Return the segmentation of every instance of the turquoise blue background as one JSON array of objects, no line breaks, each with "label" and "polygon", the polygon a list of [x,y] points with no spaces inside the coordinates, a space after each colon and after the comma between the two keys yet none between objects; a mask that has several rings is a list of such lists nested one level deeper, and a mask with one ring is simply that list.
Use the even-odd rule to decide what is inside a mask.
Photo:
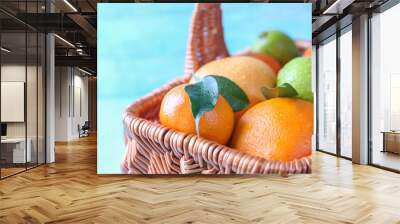
[{"label": "turquoise blue background", "polygon": [[[122,113],[127,105],[161,85],[182,75],[183,71],[189,24],[194,6],[192,3],[150,4],[121,4],[99,3],[98,8],[98,38],[97,42],[98,50],[98,155],[97,171],[101,174],[110,174],[121,173],[120,166],[125,150],[123,140]],[[295,39],[311,40],[311,4],[300,4],[231,3],[222,5],[225,37],[229,51],[234,53],[252,45],[256,38],[261,32],[273,29],[282,30]]]}]

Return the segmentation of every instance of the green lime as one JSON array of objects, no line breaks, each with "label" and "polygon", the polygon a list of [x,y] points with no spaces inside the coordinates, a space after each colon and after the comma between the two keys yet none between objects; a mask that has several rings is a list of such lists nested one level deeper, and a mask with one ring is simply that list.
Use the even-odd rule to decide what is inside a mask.
[{"label": "green lime", "polygon": [[295,57],[299,56],[299,52],[294,41],[290,37],[284,33],[280,31],[273,30],[271,31],[262,33],[258,38],[252,48],[253,52],[266,54],[271,56],[278,60],[282,66],[288,62]]},{"label": "green lime", "polygon": [[299,57],[292,60],[285,65],[280,71],[278,75],[277,82],[277,86],[281,86],[285,84],[285,83],[289,84],[296,90],[297,94],[296,98],[298,98],[309,101],[313,102],[312,81],[312,65],[311,59],[307,57]]}]

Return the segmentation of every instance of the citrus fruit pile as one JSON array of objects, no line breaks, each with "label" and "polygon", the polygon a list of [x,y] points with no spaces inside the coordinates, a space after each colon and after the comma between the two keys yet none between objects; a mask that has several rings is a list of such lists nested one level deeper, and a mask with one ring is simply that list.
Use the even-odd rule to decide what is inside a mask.
[{"label": "citrus fruit pile", "polygon": [[311,139],[313,131],[313,93],[311,87],[311,49],[307,49],[302,56],[292,39],[283,32],[274,30],[260,34],[250,52],[243,56],[228,57],[210,62],[200,68],[193,76],[189,83],[177,86],[169,91],[164,97],[162,101],[159,114],[160,122],[165,126],[181,132],[196,134],[203,138],[232,147],[236,150],[255,156],[277,161],[290,161],[311,155]]}]

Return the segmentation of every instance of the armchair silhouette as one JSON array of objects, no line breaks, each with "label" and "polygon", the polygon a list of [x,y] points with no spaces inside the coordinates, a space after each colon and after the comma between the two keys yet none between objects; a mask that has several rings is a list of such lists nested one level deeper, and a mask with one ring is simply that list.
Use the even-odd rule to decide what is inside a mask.
[{"label": "armchair silhouette", "polygon": [[83,137],[87,137],[89,134],[90,125],[89,121],[85,121],[85,122],[82,126],[78,125],[79,138]]}]

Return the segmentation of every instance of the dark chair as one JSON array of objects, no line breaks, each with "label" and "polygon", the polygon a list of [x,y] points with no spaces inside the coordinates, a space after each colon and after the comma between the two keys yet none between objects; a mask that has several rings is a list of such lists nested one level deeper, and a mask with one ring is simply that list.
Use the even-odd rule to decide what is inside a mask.
[{"label": "dark chair", "polygon": [[89,134],[90,125],[89,121],[85,121],[85,122],[82,126],[78,125],[79,134],[79,138],[83,137],[87,137]]}]

